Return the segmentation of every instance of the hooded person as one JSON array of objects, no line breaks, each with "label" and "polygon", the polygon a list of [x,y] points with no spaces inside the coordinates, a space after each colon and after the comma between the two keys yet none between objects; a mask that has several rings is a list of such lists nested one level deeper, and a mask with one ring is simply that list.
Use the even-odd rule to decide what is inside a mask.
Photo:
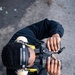
[{"label": "hooded person", "polygon": [[[55,75],[52,73],[57,72],[61,69],[57,69],[59,70],[55,69],[55,72],[54,70],[53,72],[54,68],[52,67],[54,64],[55,61],[56,63],[55,59],[52,63],[53,64],[49,64],[50,62],[48,63],[47,68],[47,70],[45,68],[44,70],[42,68],[42,67],[40,63],[37,64],[36,62],[34,65],[33,61],[34,62],[36,56],[35,55],[34,49],[33,49],[35,45],[36,49],[39,45],[39,43],[42,39],[47,38],[46,44],[49,51],[55,52],[59,50],[60,48],[60,40],[62,37],[64,33],[64,30],[61,24],[57,22],[52,20],[45,19],[41,21],[33,24],[22,29],[16,32],[12,37],[8,43],[3,49],[2,54],[2,59],[3,63],[6,67],[7,73],[7,75],[16,75],[15,71],[22,68],[20,67],[22,66],[17,65],[20,64],[20,59],[16,59],[19,58],[20,58],[20,49],[24,48],[26,48],[22,46],[24,45],[23,42],[27,42],[33,45],[31,48],[29,44],[28,46],[26,45],[25,45],[28,50],[29,51],[27,51],[29,55],[31,52],[31,55],[32,53],[31,58],[30,57],[27,65],[29,67],[31,66],[33,69],[34,67],[38,69],[39,75],[46,75],[47,75],[47,72],[48,71],[49,74],[52,75],[50,74]],[[34,73],[29,73],[31,74],[27,74],[30,75],[38,75]],[[57,68],[61,66],[59,66],[59,61],[56,65],[57,65]],[[42,74],[41,73],[41,71],[43,73]],[[56,74],[59,75],[61,74]],[[15,59],[14,57],[15,55]],[[33,55],[33,59],[32,57]],[[44,71],[43,72],[42,71],[42,70]],[[19,64],[16,64],[17,63]],[[14,65],[16,66],[13,66]],[[49,68],[48,66],[49,65]],[[50,67],[51,65],[51,68]]]}]

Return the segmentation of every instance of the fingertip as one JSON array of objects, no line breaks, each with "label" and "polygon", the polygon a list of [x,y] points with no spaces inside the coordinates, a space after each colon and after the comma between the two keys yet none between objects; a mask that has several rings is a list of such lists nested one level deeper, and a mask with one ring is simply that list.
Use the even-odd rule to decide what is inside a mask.
[{"label": "fingertip", "polygon": [[57,73],[60,74],[61,72],[61,64],[60,60],[58,60],[58,64]]},{"label": "fingertip", "polygon": [[62,61],[58,60],[58,65],[61,66],[61,62]]},{"label": "fingertip", "polygon": [[50,52],[51,50],[49,40],[47,42],[47,47]]},{"label": "fingertip", "polygon": [[50,52],[50,50],[49,45],[48,47],[47,47]]},{"label": "fingertip", "polygon": [[50,57],[48,57],[47,65],[47,69],[49,72],[50,68]]},{"label": "fingertip", "polygon": [[50,61],[50,57],[48,57],[49,62]]},{"label": "fingertip", "polygon": [[50,64],[50,57],[48,57],[47,60],[48,64]]},{"label": "fingertip", "polygon": [[60,45],[58,43],[57,46],[57,52],[60,48]]}]

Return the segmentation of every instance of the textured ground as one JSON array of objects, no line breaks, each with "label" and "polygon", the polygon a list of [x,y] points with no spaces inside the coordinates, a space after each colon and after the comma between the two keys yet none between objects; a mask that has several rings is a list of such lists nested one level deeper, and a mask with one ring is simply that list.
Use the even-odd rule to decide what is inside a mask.
[{"label": "textured ground", "polygon": [[58,58],[62,59],[62,64],[63,66],[62,71],[62,75],[75,75],[75,48],[74,50],[75,44],[75,39],[74,41],[75,35],[75,0],[0,0],[0,75],[6,75],[5,71],[5,67],[2,65],[1,56],[1,52],[3,47],[9,40],[15,32],[24,27],[31,24],[39,21],[45,18],[47,18],[51,20],[52,19],[61,23],[63,26],[65,30],[64,37],[63,35],[62,42],[62,46],[65,46],[66,48],[59,56]]}]

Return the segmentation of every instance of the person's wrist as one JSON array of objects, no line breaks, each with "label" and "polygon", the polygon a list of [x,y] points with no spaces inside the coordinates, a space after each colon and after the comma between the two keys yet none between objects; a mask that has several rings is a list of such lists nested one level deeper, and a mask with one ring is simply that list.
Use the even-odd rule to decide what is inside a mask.
[{"label": "person's wrist", "polygon": [[52,37],[59,37],[61,36],[57,33],[55,34],[53,34]]},{"label": "person's wrist", "polygon": [[54,38],[60,39],[58,40],[61,41],[61,38],[59,34],[57,33],[51,36]]}]

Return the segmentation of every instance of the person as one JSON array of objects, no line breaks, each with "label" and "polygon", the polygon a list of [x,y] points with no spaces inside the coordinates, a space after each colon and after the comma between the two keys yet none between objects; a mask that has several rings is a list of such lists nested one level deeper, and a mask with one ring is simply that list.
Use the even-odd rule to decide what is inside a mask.
[{"label": "person", "polygon": [[[61,24],[55,21],[51,20],[48,20],[47,18],[41,21],[28,26],[16,32],[12,37],[8,43],[9,44],[11,44],[11,42],[17,41],[17,43],[21,43],[21,41],[30,43],[31,44],[35,45],[35,47],[38,47],[39,43],[42,39],[47,38],[46,44],[49,51],[50,51],[54,52],[59,50],[60,48],[60,42],[62,37],[64,33],[64,30]],[[51,59],[49,56],[47,62],[46,69],[42,69],[41,65],[40,64],[36,64],[36,66],[33,65],[35,64],[33,64],[35,60],[35,54],[33,50],[32,51],[32,47],[29,52],[31,53],[31,56],[30,61],[27,62],[31,64],[27,66],[29,67],[33,66],[38,68],[39,70],[39,75],[47,75],[47,71],[49,74],[50,75],[60,75],[61,71],[60,69],[61,65],[60,60],[54,60],[56,59],[51,60]],[[15,70],[9,68],[5,68],[7,69],[7,75],[16,75]],[[13,47],[13,44],[11,45],[13,50],[14,47],[16,47],[16,43]],[[6,46],[2,49],[6,49],[7,45]],[[32,73],[33,74],[27,74],[30,75],[36,75]]]}]

